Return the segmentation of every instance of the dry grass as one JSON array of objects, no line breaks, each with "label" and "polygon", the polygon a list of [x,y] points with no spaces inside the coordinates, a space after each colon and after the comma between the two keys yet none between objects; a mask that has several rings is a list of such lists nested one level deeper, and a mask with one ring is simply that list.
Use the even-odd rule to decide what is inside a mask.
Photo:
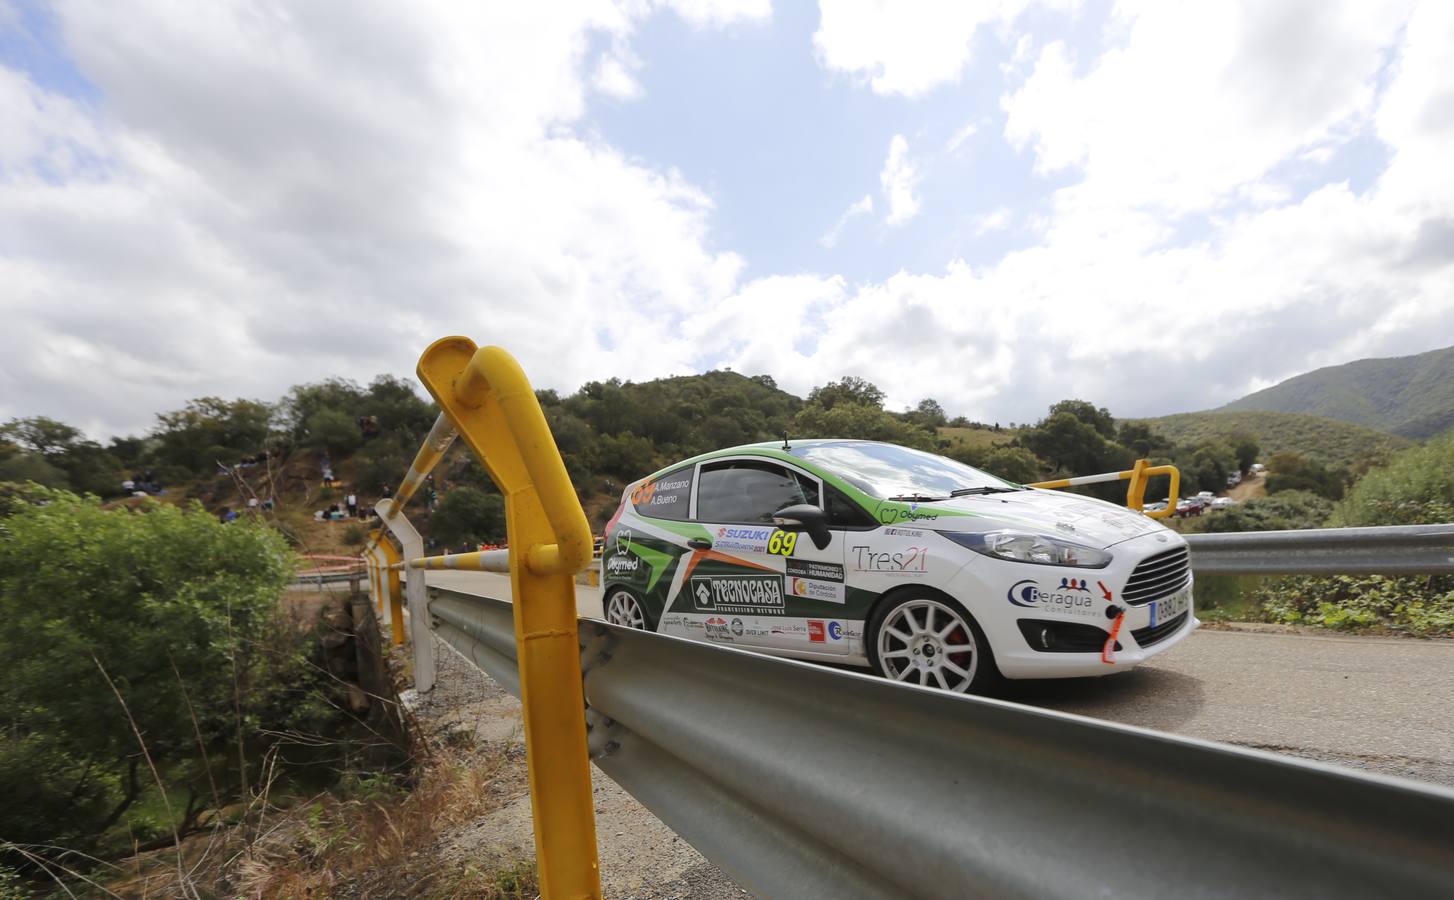
[{"label": "dry grass", "polygon": [[946,427],[938,428],[938,436],[949,441],[952,447],[962,445],[975,448],[991,446],[1007,443],[1014,439],[1016,433],[1008,429],[997,432],[992,430],[962,427]]},{"label": "dry grass", "polygon": [[413,897],[505,900],[538,896],[533,861],[517,861],[497,868],[443,861],[435,855],[439,837],[450,828],[478,818],[497,805],[489,785],[505,775],[506,759],[502,752],[484,754],[462,748],[439,749],[417,769],[417,781],[411,790],[381,778],[359,781],[312,800],[250,816],[241,825],[209,836],[198,836],[183,849],[181,866],[173,853],[156,852],[119,864],[133,876],[106,886],[122,897],[169,897],[183,894],[243,898]]}]

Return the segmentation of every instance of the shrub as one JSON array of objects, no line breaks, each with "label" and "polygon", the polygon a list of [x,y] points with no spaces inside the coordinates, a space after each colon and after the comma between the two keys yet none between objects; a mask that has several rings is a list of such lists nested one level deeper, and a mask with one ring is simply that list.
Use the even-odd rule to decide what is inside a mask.
[{"label": "shrub", "polygon": [[[14,507],[0,530],[0,657],[6,664],[0,686],[0,817],[0,835],[17,842],[94,846],[102,832],[123,818],[150,784],[133,727],[145,736],[148,750],[173,787],[191,799],[174,804],[183,824],[207,807],[212,785],[233,793],[251,777],[240,769],[239,756],[256,767],[268,733],[318,724],[326,708],[314,698],[316,680],[304,663],[299,636],[279,622],[278,599],[293,570],[293,559],[275,530],[244,520],[224,526],[198,506],[187,510],[151,502],[138,511],[102,508],[97,501],[62,492],[50,492]],[[252,743],[238,748],[239,735]]]},{"label": "shrub", "polygon": [[1349,491],[1334,513],[1334,524],[1352,526],[1371,525],[1437,524],[1454,521],[1454,430],[1422,446],[1403,451],[1392,458],[1386,466],[1368,471]]},{"label": "shrub", "polygon": [[1290,624],[1308,624],[1343,630],[1374,628],[1423,636],[1454,635],[1454,577],[1448,576],[1338,576],[1330,578],[1297,577],[1273,580],[1257,590],[1255,596],[1267,620]]}]

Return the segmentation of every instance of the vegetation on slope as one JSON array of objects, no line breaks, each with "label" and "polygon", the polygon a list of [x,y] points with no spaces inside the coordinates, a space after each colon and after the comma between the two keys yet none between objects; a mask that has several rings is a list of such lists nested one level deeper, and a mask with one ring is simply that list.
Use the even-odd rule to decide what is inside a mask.
[{"label": "vegetation on slope", "polygon": [[[151,503],[141,509],[109,508],[65,492],[35,489],[7,496],[0,518],[0,647],[6,673],[0,687],[0,834],[9,842],[105,853],[187,834],[240,798],[269,771],[286,769],[290,762],[338,766],[341,757],[317,758],[322,748],[346,755],[331,680],[309,661],[306,637],[283,618],[278,601],[295,565],[282,539],[274,530],[244,521],[226,525],[204,511]],[[0,865],[19,862],[18,851],[0,846]]]},{"label": "vegetation on slope", "polygon": [[1297,453],[1323,463],[1361,472],[1381,462],[1394,452],[1411,445],[1408,439],[1343,422],[1300,413],[1257,411],[1215,411],[1176,414],[1143,421],[1176,443],[1189,444],[1229,439],[1232,435],[1243,434],[1253,436],[1265,455],[1287,452]]},{"label": "vegetation on slope", "polygon": [[1413,356],[1362,360],[1305,373],[1227,404],[1221,411],[1249,411],[1258,410],[1309,414],[1348,422],[1417,439],[1429,437],[1454,427],[1454,346]]}]

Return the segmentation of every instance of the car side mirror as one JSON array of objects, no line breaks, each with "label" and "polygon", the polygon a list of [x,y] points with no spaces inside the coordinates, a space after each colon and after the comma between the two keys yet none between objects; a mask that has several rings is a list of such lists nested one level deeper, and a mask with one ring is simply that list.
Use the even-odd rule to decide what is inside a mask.
[{"label": "car side mirror", "polygon": [[805,503],[784,507],[773,514],[773,521],[776,526],[784,531],[806,533],[819,550],[826,548],[831,540],[826,512],[821,507]]}]

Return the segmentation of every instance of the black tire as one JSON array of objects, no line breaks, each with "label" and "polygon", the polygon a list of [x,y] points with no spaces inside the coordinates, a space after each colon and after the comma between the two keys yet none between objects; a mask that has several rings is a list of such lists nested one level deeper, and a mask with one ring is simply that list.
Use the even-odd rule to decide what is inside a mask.
[{"label": "black tire", "polygon": [[[994,660],[993,651],[982,629],[962,604],[945,594],[928,588],[904,588],[885,596],[874,609],[865,632],[867,655],[873,672],[881,677],[912,684],[968,693],[984,694],[1000,686],[1004,680]],[[901,629],[911,621],[928,632],[949,628],[942,637]],[[973,646],[973,651],[958,653],[943,648]],[[881,633],[887,625],[896,631],[881,642]],[[947,612],[958,617],[958,628],[951,628]],[[883,649],[895,656],[881,659]],[[913,640],[905,641],[898,635],[909,634]],[[960,672],[969,672],[967,680]]]}]

